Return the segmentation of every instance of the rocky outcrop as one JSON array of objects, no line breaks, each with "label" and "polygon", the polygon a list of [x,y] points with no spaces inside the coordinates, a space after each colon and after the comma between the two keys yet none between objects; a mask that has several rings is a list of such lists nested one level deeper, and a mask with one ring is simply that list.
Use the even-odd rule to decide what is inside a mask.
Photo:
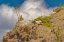
[{"label": "rocky outcrop", "polygon": [[[55,34],[52,35],[51,33],[51,29],[50,31],[49,27],[46,27],[39,24],[33,23],[29,21],[23,21],[25,22],[21,21],[17,23],[14,29],[6,34],[3,38],[3,42],[45,42],[50,41],[48,42],[54,41],[55,38],[56,40]],[[51,38],[52,37],[52,40]]]},{"label": "rocky outcrop", "polygon": [[14,29],[12,31],[8,32],[7,33],[7,34],[3,36],[3,40],[1,41],[6,42],[64,42],[64,10],[61,10],[60,12],[52,14],[51,17],[52,15],[51,23],[53,26],[54,27],[49,27],[43,26],[41,23],[40,25],[41,21],[40,22],[36,21],[36,23],[34,23],[30,20],[25,20],[27,21],[24,20],[17,22]]}]

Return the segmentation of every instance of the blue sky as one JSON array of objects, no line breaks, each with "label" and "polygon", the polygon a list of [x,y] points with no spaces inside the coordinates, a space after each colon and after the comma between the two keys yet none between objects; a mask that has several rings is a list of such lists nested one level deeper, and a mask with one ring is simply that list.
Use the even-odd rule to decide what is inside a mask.
[{"label": "blue sky", "polygon": [[64,0],[45,0],[45,2],[50,6],[48,7],[52,7],[59,6],[61,2],[62,5],[64,5]]},{"label": "blue sky", "polygon": [[[3,4],[9,4],[11,6],[15,6],[20,5],[26,0],[0,0],[0,5]],[[64,0],[45,0],[46,4],[48,4],[49,7],[53,7],[61,5],[60,4],[60,3],[64,4]]]},{"label": "blue sky", "polygon": [[3,4],[9,4],[11,6],[15,6],[20,5],[25,1],[23,0],[0,0],[0,5]]}]

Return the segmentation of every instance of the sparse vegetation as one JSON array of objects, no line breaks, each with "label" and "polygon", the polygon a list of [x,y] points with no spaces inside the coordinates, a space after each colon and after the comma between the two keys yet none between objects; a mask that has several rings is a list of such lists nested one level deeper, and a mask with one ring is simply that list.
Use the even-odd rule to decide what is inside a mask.
[{"label": "sparse vegetation", "polygon": [[37,18],[33,21],[35,22],[36,21],[42,21],[42,25],[49,27],[52,27],[52,25],[50,21],[52,19],[51,16],[44,16],[46,17],[41,16]]},{"label": "sparse vegetation", "polygon": [[56,33],[57,38],[56,41],[56,42],[60,42],[61,33],[60,35],[61,31],[61,28],[58,26]]},{"label": "sparse vegetation", "polygon": [[60,7],[54,10],[53,11],[57,13],[62,10],[64,10],[64,7]]},{"label": "sparse vegetation", "polygon": [[57,13],[62,10],[64,10],[64,7],[61,3],[60,6],[54,10],[53,11]]}]

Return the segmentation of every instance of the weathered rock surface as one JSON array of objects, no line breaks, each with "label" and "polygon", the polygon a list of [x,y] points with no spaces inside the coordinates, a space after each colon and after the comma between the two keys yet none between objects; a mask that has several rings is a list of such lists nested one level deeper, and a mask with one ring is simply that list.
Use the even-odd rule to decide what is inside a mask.
[{"label": "weathered rock surface", "polygon": [[42,24],[34,23],[33,22],[28,20],[29,21],[22,20],[24,21],[18,21],[20,22],[16,23],[15,27],[12,31],[8,32],[7,33],[7,34],[3,36],[3,42],[64,42],[64,10],[63,10],[59,12],[51,15],[52,17],[51,24],[52,22],[53,27],[50,28],[50,27],[43,26]]}]

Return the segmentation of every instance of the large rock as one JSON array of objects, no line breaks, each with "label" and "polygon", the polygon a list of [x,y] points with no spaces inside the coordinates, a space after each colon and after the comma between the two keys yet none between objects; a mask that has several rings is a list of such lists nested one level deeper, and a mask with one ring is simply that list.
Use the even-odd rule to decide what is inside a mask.
[{"label": "large rock", "polygon": [[50,16],[52,16],[51,24],[52,22],[53,27],[48,27],[44,26],[41,24],[39,23],[42,23],[37,21],[36,23],[31,22],[33,21],[27,20],[25,22],[25,20],[17,22],[14,29],[12,30],[13,31],[7,32],[7,34],[3,36],[3,42],[64,42],[64,10],[59,11],[61,12],[55,13],[54,13]]}]

